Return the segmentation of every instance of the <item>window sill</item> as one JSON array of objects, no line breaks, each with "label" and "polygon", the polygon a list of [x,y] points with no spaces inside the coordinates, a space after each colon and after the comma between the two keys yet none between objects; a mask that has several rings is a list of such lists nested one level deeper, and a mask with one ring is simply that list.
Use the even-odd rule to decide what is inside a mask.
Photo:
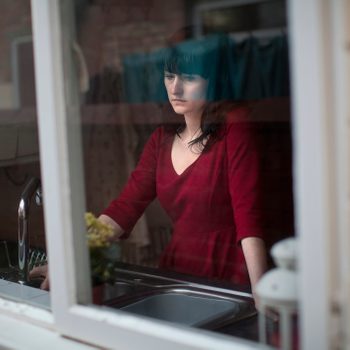
[{"label": "window sill", "polygon": [[68,339],[61,336],[55,331],[38,326],[10,316],[0,315],[0,347],[6,349],[60,349],[83,350],[88,350],[97,349],[97,348]]}]

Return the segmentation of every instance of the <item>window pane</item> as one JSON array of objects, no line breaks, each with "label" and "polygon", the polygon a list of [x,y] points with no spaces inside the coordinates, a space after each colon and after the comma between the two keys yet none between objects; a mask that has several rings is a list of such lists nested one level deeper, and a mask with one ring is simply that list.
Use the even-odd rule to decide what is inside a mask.
[{"label": "window pane", "polygon": [[[237,319],[251,316],[255,312],[253,299],[243,292],[250,292],[250,277],[254,280],[264,269],[264,260],[258,261],[258,267],[249,277],[244,253],[256,257],[263,248],[263,240],[268,250],[274,242],[294,234],[292,183],[292,153],[289,82],[288,41],[285,1],[273,1],[249,5],[218,7],[215,1],[206,1],[207,7],[200,1],[76,1],[75,16],[79,51],[77,68],[81,91],[81,129],[83,138],[86,202],[87,211],[93,214],[88,217],[94,303],[107,305],[110,310],[122,310],[170,322],[208,329],[257,340],[257,320],[253,317],[239,323]],[[108,237],[108,232],[92,217],[102,215],[101,220],[112,224],[119,239],[116,244],[101,239],[101,232]]]},{"label": "window pane", "polygon": [[1,190],[0,209],[0,294],[12,298],[48,308],[49,304],[49,296],[47,292],[38,288],[44,279],[38,276],[29,281],[28,273],[31,268],[46,263],[45,232],[44,228],[42,199],[40,188],[40,158],[39,151],[34,73],[33,49],[31,23],[30,0],[26,1],[1,1],[0,6],[2,17],[0,32],[0,41],[2,54],[0,60],[0,186]]}]

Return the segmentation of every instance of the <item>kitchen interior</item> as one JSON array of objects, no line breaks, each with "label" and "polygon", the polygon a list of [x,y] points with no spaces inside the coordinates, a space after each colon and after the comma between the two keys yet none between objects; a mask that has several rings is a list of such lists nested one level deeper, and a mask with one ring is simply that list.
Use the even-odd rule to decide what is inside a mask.
[{"label": "kitchen interior", "polygon": [[[86,210],[97,215],[118,195],[135,165],[146,141],[156,127],[174,119],[156,75],[151,76],[149,62],[156,58],[156,52],[167,45],[168,38],[180,29],[189,25],[193,26],[193,38],[219,33],[226,33],[240,50],[240,58],[244,64],[241,84],[237,89],[237,100],[249,101],[259,134],[259,143],[262,160],[262,171],[265,229],[269,238],[268,247],[281,240],[294,235],[292,159],[292,137],[291,133],[288,37],[288,21],[286,13],[286,2],[282,0],[258,1],[245,1],[171,0],[165,2],[160,0],[75,0],[76,39],[84,60],[79,63],[81,78],[87,83],[80,95],[81,103],[80,115],[82,135]],[[157,270],[160,255],[171,237],[171,222],[156,200],[140,219],[129,238],[120,242],[119,271],[120,280],[104,292],[102,303],[106,306],[123,308],[127,311],[254,340],[258,340],[257,316],[246,286],[234,286],[239,293],[232,296],[228,291],[233,287],[227,281],[211,281],[191,276]],[[0,23],[0,44],[5,55],[1,57],[0,76],[0,185],[2,195],[0,203],[0,247],[1,271],[9,265],[17,265],[21,227],[18,208],[25,189],[31,179],[40,179],[40,159],[37,126],[30,2],[6,0],[0,4],[6,19]],[[192,320],[181,315],[174,320],[168,315],[176,308],[163,310],[168,303],[163,293],[156,313],[150,315],[133,310],[138,299],[129,300],[131,292],[153,296],[148,287],[166,289],[172,285],[192,291],[191,298],[200,295],[214,301],[213,294],[220,295],[226,304],[212,304],[214,309],[222,306],[221,316],[215,319],[210,308],[201,318]],[[26,259],[33,258],[32,264],[41,264],[46,262],[45,227],[43,217],[45,198],[37,201],[39,182],[28,198],[28,229],[30,250]],[[31,294],[28,301],[49,309],[49,294],[38,289],[38,293]],[[235,318],[222,316],[232,312],[232,300],[238,301],[242,306]],[[195,316],[204,306],[199,303],[193,310]],[[276,331],[277,325],[270,319],[269,330]],[[250,51],[248,43],[254,40],[255,46]],[[6,286],[0,285],[0,293],[4,293]],[[192,305],[192,298],[185,300]]]}]

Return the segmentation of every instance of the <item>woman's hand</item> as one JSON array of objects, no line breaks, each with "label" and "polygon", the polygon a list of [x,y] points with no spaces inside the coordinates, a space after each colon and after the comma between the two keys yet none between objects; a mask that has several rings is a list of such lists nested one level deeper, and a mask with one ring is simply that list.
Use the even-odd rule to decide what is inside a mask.
[{"label": "woman's hand", "polygon": [[106,215],[103,214],[98,217],[98,220],[104,224],[108,225],[112,227],[114,234],[114,238],[112,239],[116,241],[120,239],[118,238],[123,235],[124,231],[118,223],[113,220],[113,219]]},{"label": "woman's hand", "polygon": [[47,264],[45,265],[35,267],[30,271],[29,275],[30,279],[39,278],[44,278],[44,279],[40,286],[40,289],[47,290],[51,289],[50,288],[49,283],[48,266]]}]

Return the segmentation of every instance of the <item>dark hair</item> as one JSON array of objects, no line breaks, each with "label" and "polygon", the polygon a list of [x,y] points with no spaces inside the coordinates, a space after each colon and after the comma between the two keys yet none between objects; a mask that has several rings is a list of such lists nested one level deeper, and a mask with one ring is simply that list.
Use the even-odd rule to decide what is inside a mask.
[{"label": "dark hair", "polygon": [[[199,146],[202,152],[208,150],[218,138],[225,116],[227,101],[233,97],[233,92],[229,82],[228,67],[230,63],[230,56],[231,52],[230,41],[228,37],[224,35],[214,35],[203,38],[187,40],[170,46],[167,56],[164,61],[164,70],[173,73],[178,74],[182,73],[199,75],[208,81],[208,87],[206,97],[207,102],[203,112],[201,128],[202,132],[200,136],[189,143],[192,146]],[[179,135],[186,127],[185,121],[181,123],[167,125],[166,129]]]}]

